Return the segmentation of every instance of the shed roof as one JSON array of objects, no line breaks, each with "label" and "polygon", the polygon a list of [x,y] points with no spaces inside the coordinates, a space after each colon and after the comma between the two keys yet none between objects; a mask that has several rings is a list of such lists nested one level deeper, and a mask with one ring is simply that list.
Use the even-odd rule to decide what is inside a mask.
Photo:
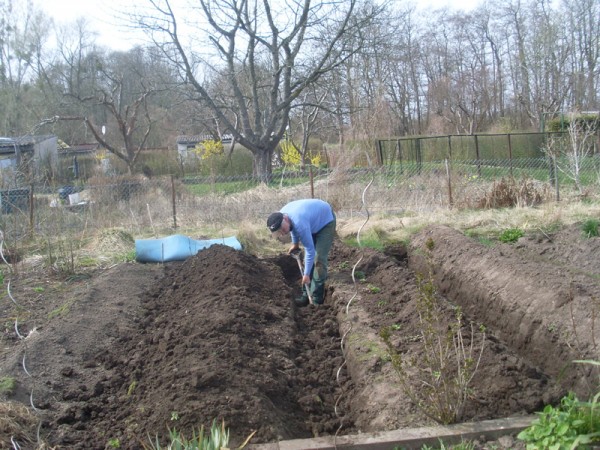
[{"label": "shed roof", "polygon": [[59,154],[63,155],[78,154],[84,154],[91,153],[97,150],[101,147],[99,143],[85,143],[81,144],[72,145],[68,147],[59,149]]},{"label": "shed roof", "polygon": [[55,135],[26,135],[19,137],[0,137],[0,153],[5,154],[16,153],[17,149],[21,151],[33,151],[34,145],[56,137]]}]

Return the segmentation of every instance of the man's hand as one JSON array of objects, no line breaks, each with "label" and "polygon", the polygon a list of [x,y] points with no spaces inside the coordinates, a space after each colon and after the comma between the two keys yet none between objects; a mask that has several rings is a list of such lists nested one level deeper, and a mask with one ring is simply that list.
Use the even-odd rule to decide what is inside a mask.
[{"label": "man's hand", "polygon": [[310,281],[310,276],[308,275],[304,275],[302,279],[302,284],[307,285],[309,285],[311,280]]},{"label": "man's hand", "polygon": [[291,244],[293,245],[289,248],[288,253],[290,255],[300,250],[299,245],[298,243],[294,244]]}]

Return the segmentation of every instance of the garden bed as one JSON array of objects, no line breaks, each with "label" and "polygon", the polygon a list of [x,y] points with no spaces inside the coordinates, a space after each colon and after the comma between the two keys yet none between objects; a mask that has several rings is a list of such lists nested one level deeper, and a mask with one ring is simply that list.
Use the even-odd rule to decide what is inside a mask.
[{"label": "garden bed", "polygon": [[[251,444],[316,437],[353,434],[429,425],[434,423],[401,387],[380,332],[385,326],[393,331],[392,342],[396,352],[417,361],[422,353],[418,300],[422,293],[415,274],[431,275],[440,293],[440,310],[449,324],[455,320],[457,304],[464,313],[464,337],[481,356],[459,421],[475,421],[528,414],[556,401],[571,388],[584,396],[594,375],[587,366],[570,366],[570,360],[595,357],[591,309],[599,295],[597,258],[599,238],[585,239],[576,226],[558,232],[527,235],[516,243],[488,247],[447,227],[431,227],[416,235],[407,253],[399,246],[386,253],[349,247],[336,240],[331,256],[331,279],[325,306],[296,309],[291,301],[298,290],[299,271],[295,261],[287,256],[263,259],[223,246],[214,246],[183,262],[160,265],[125,263],[88,277],[59,282],[46,278],[44,272],[22,271],[14,276],[12,294],[20,308],[7,299],[2,307],[5,326],[0,364],[2,377],[14,377],[17,386],[5,400],[29,405],[30,414],[12,435],[18,442],[34,441],[39,423],[41,438],[53,447],[73,449],[138,448],[157,435],[165,438],[173,427],[189,435],[200,426],[223,420],[231,432],[232,447],[252,435]],[[24,339],[17,338],[11,317],[19,316],[18,332]],[[3,444],[10,443],[10,431],[1,437]],[[472,321],[476,325],[473,339],[468,324]]]}]

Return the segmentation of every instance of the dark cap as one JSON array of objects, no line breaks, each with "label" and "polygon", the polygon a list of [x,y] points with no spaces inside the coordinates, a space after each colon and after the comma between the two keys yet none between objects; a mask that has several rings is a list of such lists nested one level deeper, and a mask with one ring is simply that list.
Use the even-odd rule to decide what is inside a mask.
[{"label": "dark cap", "polygon": [[270,215],[267,220],[267,226],[271,232],[276,232],[281,226],[283,219],[283,214],[280,212],[275,212]]}]

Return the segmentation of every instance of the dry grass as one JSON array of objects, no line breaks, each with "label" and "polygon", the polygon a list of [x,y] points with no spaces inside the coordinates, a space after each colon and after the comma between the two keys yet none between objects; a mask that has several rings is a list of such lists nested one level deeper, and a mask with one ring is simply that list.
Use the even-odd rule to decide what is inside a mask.
[{"label": "dry grass", "polygon": [[106,229],[100,231],[94,238],[88,247],[92,253],[107,254],[123,254],[133,250],[135,243],[134,239],[132,235],[123,230],[117,229]]},{"label": "dry grass", "polygon": [[[309,182],[290,187],[273,188],[263,184],[245,191],[227,195],[213,193],[202,196],[193,195],[186,185],[175,182],[175,195],[170,180],[135,180],[136,187],[126,200],[105,191],[110,184],[101,184],[97,192],[89,195],[93,202],[80,210],[47,207],[36,210],[36,234],[46,247],[49,242],[92,242],[92,246],[80,244],[72,247],[90,254],[108,252],[125,253],[133,247],[128,239],[112,241],[116,236],[103,234],[102,230],[121,230],[135,238],[157,238],[177,233],[197,239],[236,235],[245,247],[258,254],[262,248],[269,252],[281,251],[285,246],[271,239],[264,225],[267,216],[292,200],[314,196],[326,200],[333,205],[338,217],[338,231],[341,236],[354,236],[368,217],[364,232],[375,228],[386,232],[386,238],[408,240],[413,233],[430,223],[447,224],[462,230],[479,230],[483,233],[509,227],[526,229],[569,220],[569,216],[578,216],[580,221],[590,216],[583,211],[594,208],[596,193],[589,189],[584,197],[567,198],[567,192],[560,192],[563,199],[557,206],[550,185],[524,180],[501,179],[495,182],[455,175],[452,179],[452,192],[450,196],[446,174],[432,171],[417,175],[392,177],[375,169],[354,170],[356,160],[363,158],[359,152],[336,155],[338,162],[336,168],[329,176],[315,178],[312,188]],[[26,215],[12,214],[4,218],[3,230],[8,238],[6,244],[14,246],[15,232],[10,230],[29,224]],[[571,211],[580,204],[580,213]],[[175,212],[172,201],[174,195],[176,199]]]},{"label": "dry grass", "polygon": [[7,449],[14,448],[12,441],[16,441],[22,448],[31,448],[31,445],[36,442],[36,431],[39,420],[25,405],[19,403],[7,401],[8,402],[0,402],[0,448]]},{"label": "dry grass", "polygon": [[[367,187],[369,174],[360,182],[341,171],[323,179],[316,179],[314,185],[315,196],[335,204],[338,217],[338,233],[342,238],[356,235],[361,226],[365,233],[371,230],[384,230],[386,239],[407,241],[417,231],[431,223],[444,224],[461,230],[484,234],[492,234],[507,228],[536,229],[559,223],[569,224],[590,217],[597,217],[600,206],[590,201],[582,202],[580,197],[566,198],[558,203],[553,200],[546,187],[530,181],[518,183],[469,182],[454,183],[455,200],[460,199],[461,206],[450,207],[445,178],[431,174],[413,177],[394,186],[376,182]],[[226,235],[236,235],[246,250],[256,254],[271,254],[284,251],[288,246],[271,238],[265,226],[266,217],[289,201],[310,196],[310,185],[306,183],[294,187],[275,189],[263,185],[240,193],[226,196],[213,195],[189,200],[188,209],[178,207],[178,221],[187,225],[186,231],[202,230],[207,237],[219,236],[227,229]],[[503,192],[513,207],[491,208],[491,199],[500,197]],[[484,209],[475,208],[483,202],[489,205]]]},{"label": "dry grass", "polygon": [[553,226],[568,225],[600,216],[600,202],[583,202],[571,199],[558,202],[549,201],[534,207],[525,206],[497,209],[472,209],[468,210],[450,209],[439,209],[432,211],[422,211],[418,214],[411,211],[399,215],[373,214],[365,224],[366,217],[346,217],[338,220],[338,234],[343,238],[354,236],[362,226],[362,232],[367,233],[372,229],[381,228],[386,230],[389,240],[408,241],[414,233],[431,224],[446,225],[465,232],[471,232],[478,235],[497,235],[499,231],[510,228],[518,228],[526,231],[540,229],[545,230]]},{"label": "dry grass", "polygon": [[491,188],[482,199],[479,200],[476,206],[479,209],[502,208],[520,206],[536,206],[551,198],[548,185],[535,182],[527,179],[518,181],[513,178],[502,178],[492,184]]}]

